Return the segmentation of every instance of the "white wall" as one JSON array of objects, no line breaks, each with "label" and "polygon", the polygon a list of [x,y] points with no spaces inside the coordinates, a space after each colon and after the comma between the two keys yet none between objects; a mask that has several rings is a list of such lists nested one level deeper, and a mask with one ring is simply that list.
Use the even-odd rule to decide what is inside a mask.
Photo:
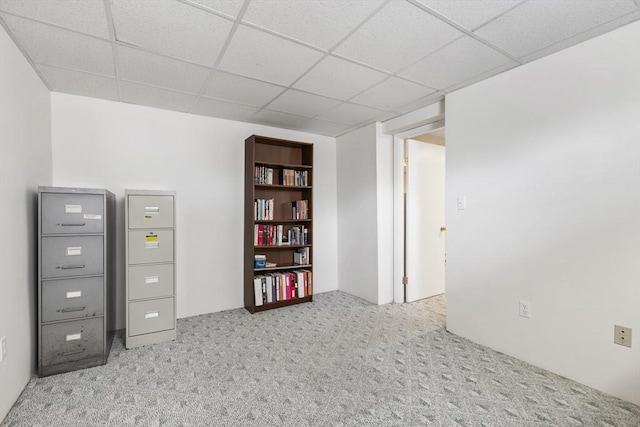
[{"label": "white wall", "polygon": [[[446,99],[447,177],[447,328],[454,333],[640,405],[640,109],[640,23],[635,23],[451,94]],[[613,344],[614,323],[633,328],[633,349]],[[532,319],[518,317],[518,300],[532,303]],[[456,211],[456,196],[467,196],[468,210]]]},{"label": "white wall", "polygon": [[376,149],[376,125],[373,124],[337,138],[337,178],[339,183],[338,190],[338,230],[339,242],[338,253],[339,289],[374,303],[378,303],[378,265],[377,196]]},{"label": "white wall", "polygon": [[0,363],[0,421],[4,418],[29,380],[35,369],[36,337],[36,302],[37,296],[36,273],[37,247],[36,243],[37,227],[37,186],[52,184],[51,145],[51,112],[49,91],[30,66],[3,28],[0,26],[0,286],[0,337],[7,336],[7,358]]},{"label": "white wall", "polygon": [[339,289],[377,304],[385,304],[393,301],[393,136],[382,134],[381,123],[376,123],[339,137],[337,142],[338,188],[339,280]]},{"label": "white wall", "polygon": [[117,235],[118,249],[117,327],[124,328],[124,211],[123,203],[124,189],[168,189],[177,191],[177,316],[184,317],[234,308],[243,307],[243,261],[244,139],[253,134],[310,142],[314,143],[314,291],[318,293],[338,289],[337,258],[336,142],[333,138],[250,124],[63,94],[52,93],[52,110],[54,185],[59,186],[106,187],[118,197]]},{"label": "white wall", "polygon": [[393,260],[394,252],[394,175],[393,162],[394,158],[393,145],[393,135],[386,135],[382,133],[382,123],[376,123],[376,159],[377,193],[378,271],[378,304],[384,304],[393,302],[394,298],[393,278],[394,268]]}]

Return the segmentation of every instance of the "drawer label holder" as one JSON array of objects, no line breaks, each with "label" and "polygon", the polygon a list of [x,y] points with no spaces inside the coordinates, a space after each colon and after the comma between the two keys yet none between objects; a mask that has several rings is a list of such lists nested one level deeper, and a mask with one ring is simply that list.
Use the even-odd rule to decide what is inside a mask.
[{"label": "drawer label holder", "polygon": [[68,341],[80,340],[82,336],[82,333],[76,333],[72,334],[68,334],[65,336],[65,340]]},{"label": "drawer label holder", "polygon": [[150,311],[145,313],[145,319],[155,318],[159,317],[159,311]]}]

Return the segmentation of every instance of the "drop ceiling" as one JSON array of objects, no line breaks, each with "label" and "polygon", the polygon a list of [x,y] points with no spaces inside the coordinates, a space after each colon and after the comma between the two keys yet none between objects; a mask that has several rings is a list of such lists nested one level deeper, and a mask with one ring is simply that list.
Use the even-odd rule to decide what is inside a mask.
[{"label": "drop ceiling", "polygon": [[245,0],[0,0],[0,21],[50,90],[55,91],[334,136],[338,136],[375,121],[384,121],[434,103],[448,93],[617,28],[640,18],[639,0]]}]

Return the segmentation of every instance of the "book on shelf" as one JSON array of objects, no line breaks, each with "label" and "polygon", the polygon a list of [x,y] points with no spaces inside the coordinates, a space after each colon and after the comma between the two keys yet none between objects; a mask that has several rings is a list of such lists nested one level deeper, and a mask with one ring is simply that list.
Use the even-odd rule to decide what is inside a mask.
[{"label": "book on shelf", "polygon": [[254,184],[267,184],[272,185],[273,183],[274,169],[269,167],[263,166],[255,166],[254,171]]},{"label": "book on shelf", "polygon": [[309,244],[309,229],[304,226],[291,226],[287,228],[282,224],[254,224],[254,246],[286,246],[305,245]]},{"label": "book on shelf", "polygon": [[282,181],[282,185],[287,186],[309,186],[308,178],[309,174],[308,171],[299,171],[291,169],[282,169],[281,175]]},{"label": "book on shelf", "polygon": [[305,265],[309,264],[310,254],[309,247],[306,247],[302,248],[298,248],[294,254],[294,265]]},{"label": "book on shelf", "polygon": [[254,204],[254,220],[273,220],[274,216],[274,199],[255,199]]},{"label": "book on shelf", "polygon": [[255,305],[259,306],[270,303],[295,299],[313,295],[312,274],[310,270],[303,269],[284,273],[274,273],[261,275],[254,278]]},{"label": "book on shelf", "polygon": [[291,214],[292,214],[291,218],[295,220],[296,219],[308,219],[308,200],[299,200],[291,202]]}]

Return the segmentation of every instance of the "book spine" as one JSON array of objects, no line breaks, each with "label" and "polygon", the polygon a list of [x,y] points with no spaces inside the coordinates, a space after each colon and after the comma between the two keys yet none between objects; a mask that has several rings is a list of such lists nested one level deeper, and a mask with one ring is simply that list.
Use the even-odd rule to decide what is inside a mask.
[{"label": "book spine", "polygon": [[261,306],[262,304],[262,295],[261,278],[258,276],[254,278],[254,295],[255,305],[257,306]]}]

